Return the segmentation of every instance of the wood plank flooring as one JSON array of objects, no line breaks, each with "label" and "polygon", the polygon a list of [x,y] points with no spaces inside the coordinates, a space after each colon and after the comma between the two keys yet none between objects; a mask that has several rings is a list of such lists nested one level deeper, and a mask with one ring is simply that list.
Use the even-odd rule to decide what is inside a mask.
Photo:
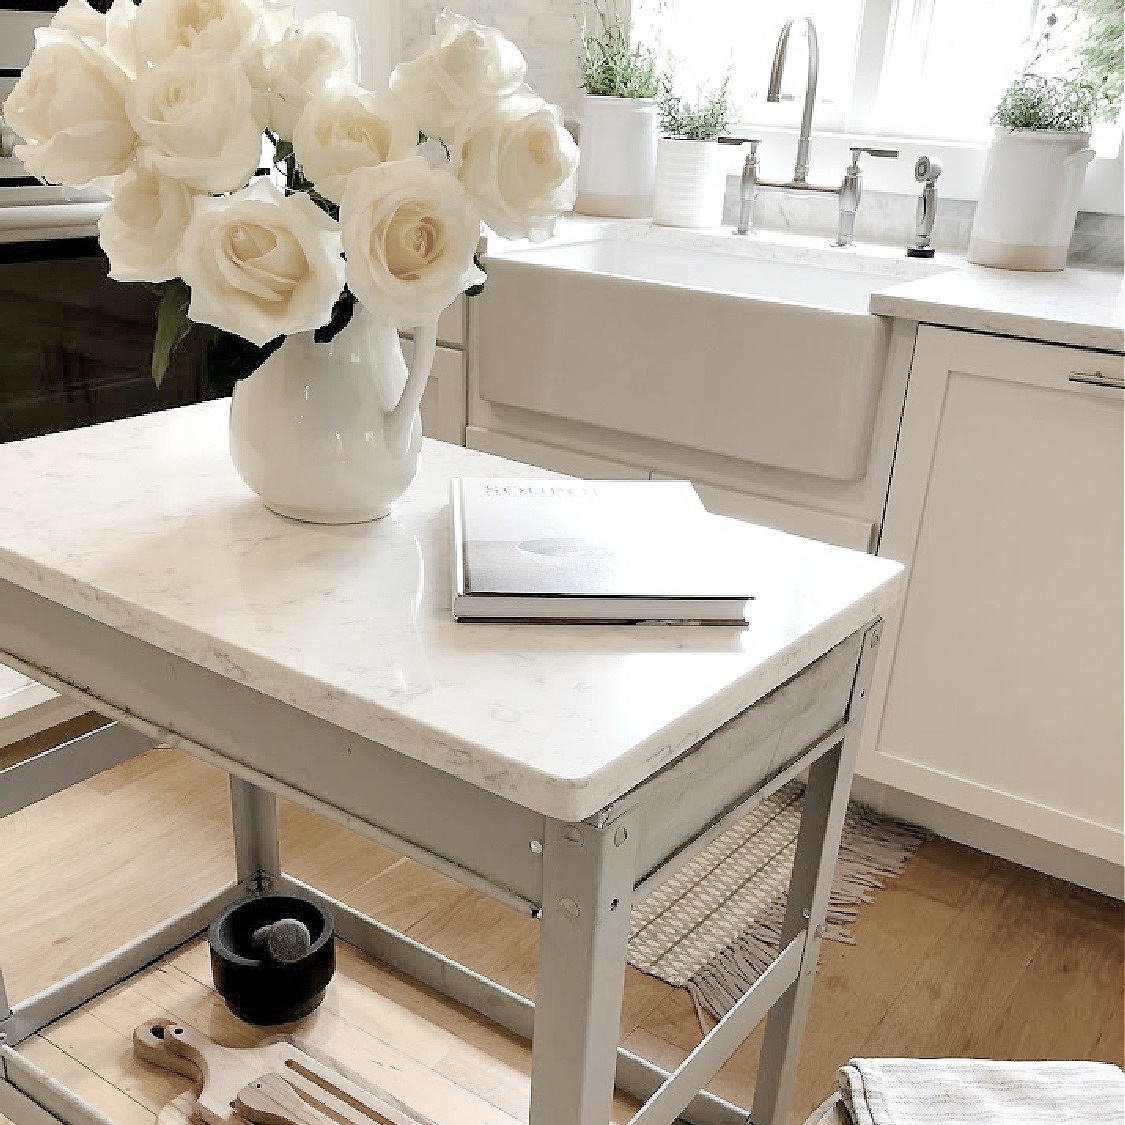
[{"label": "wood plank flooring", "polygon": [[[799,1123],[833,1090],[836,1068],[853,1056],[951,1056],[1088,1059],[1124,1063],[1123,904],[939,839],[928,842],[858,919],[855,946],[825,942],[799,1071],[792,1125]],[[233,877],[226,777],[177,751],[152,751],[6,819],[0,829],[0,958],[10,999],[17,1002],[206,895]],[[509,1125],[527,1120],[529,1052],[524,1044],[343,945],[325,1004],[290,1032],[417,1106],[443,1125]],[[533,999],[538,923],[294,806],[280,804],[283,865],[287,871]],[[229,1045],[251,1045],[263,1035],[232,1018],[212,989],[206,939],[199,939],[31,1039],[20,1050],[123,1125],[151,1125],[158,1110],[187,1087],[186,1081],[133,1061],[130,1031],[143,1018],[167,1012]],[[624,1044],[666,1066],[678,1063],[700,1039],[695,1013],[687,994],[629,969],[620,1032]],[[751,1102],[760,1029],[717,1075],[711,1089],[742,1105]],[[626,1122],[634,1107],[619,1096],[613,1121]]]}]

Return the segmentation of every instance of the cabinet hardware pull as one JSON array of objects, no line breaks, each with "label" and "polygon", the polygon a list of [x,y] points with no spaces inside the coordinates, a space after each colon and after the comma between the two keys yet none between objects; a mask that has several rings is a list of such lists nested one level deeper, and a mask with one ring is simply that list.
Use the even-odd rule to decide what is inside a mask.
[{"label": "cabinet hardware pull", "polygon": [[1091,373],[1074,371],[1068,377],[1069,382],[1121,390],[1125,390],[1125,380],[1105,375],[1098,371]]}]

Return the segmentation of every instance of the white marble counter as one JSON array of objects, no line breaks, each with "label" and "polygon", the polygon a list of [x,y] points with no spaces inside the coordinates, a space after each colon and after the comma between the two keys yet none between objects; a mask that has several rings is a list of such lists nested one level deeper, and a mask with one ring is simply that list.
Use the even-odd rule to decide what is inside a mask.
[{"label": "white marble counter", "polygon": [[593,626],[455,623],[450,616],[449,476],[551,476],[544,471],[427,439],[420,474],[391,517],[369,524],[329,528],[289,521],[268,512],[238,479],[227,453],[227,399],[0,446],[0,578],[532,809],[565,819],[585,818],[672,759],[898,600],[902,580],[900,564],[763,529],[752,531],[756,547],[746,562],[757,595],[746,627]]},{"label": "white marble counter", "polygon": [[1125,351],[1125,305],[1122,276],[1120,272],[1071,268],[1058,272],[1034,273],[966,265],[961,269],[881,290],[871,295],[871,312],[945,326],[1120,353]]}]

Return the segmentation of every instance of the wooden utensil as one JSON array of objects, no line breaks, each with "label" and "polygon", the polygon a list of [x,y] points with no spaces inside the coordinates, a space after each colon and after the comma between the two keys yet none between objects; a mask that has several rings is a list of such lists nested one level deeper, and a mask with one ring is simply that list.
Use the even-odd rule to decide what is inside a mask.
[{"label": "wooden utensil", "polygon": [[[432,1121],[412,1111],[386,1092],[376,1094],[351,1081],[287,1041],[277,1040],[252,1048],[225,1048],[185,1024],[166,1019],[149,1019],[136,1027],[133,1036],[135,1057],[189,1077],[199,1085],[196,1115],[209,1125],[246,1125],[247,1120],[263,1125],[435,1125]],[[240,1097],[253,1113],[274,1114],[272,1121],[239,1113],[235,1105]],[[265,1104],[272,1097],[272,1109]],[[284,1110],[296,1111],[287,1117]]]}]

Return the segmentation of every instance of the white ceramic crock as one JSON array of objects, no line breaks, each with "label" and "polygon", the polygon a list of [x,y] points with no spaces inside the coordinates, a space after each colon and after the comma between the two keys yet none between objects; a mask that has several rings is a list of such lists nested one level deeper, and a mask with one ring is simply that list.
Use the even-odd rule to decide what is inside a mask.
[{"label": "white ceramic crock", "polygon": [[967,253],[968,261],[981,265],[1022,270],[1046,271],[1063,269],[1078,210],[1078,203],[1087,165],[1094,155],[1089,133],[997,128],[987,154],[982,185]]},{"label": "white ceramic crock", "polygon": [[696,228],[720,226],[726,182],[727,160],[725,149],[716,142],[664,137],[658,142],[653,210],[653,221],[659,225]]},{"label": "white ceramic crock", "polygon": [[315,523],[346,524],[381,518],[409,486],[417,472],[422,436],[418,409],[435,354],[436,326],[415,328],[415,354],[409,373],[403,358],[397,330],[357,305],[351,323],[329,343],[315,343],[312,332],[294,334],[253,374],[235,385],[230,408],[229,449],[237,472],[268,508],[284,516]]},{"label": "white ceramic crock", "polygon": [[656,100],[585,95],[582,105],[577,193],[574,210],[582,214],[626,218],[648,218],[652,216],[657,141],[658,109]]}]

